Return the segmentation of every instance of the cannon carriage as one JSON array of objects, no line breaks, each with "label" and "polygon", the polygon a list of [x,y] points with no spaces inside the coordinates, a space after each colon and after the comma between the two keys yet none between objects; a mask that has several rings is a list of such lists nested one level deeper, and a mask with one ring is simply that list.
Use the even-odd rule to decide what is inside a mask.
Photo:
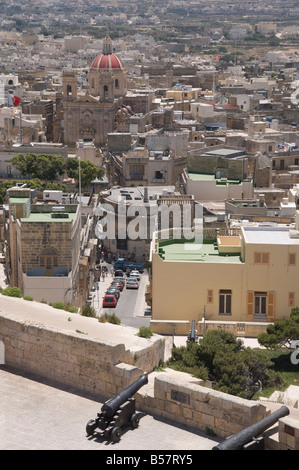
[{"label": "cannon carriage", "polygon": [[91,419],[87,422],[86,429],[87,436],[91,436],[95,433],[103,436],[105,440],[116,442],[120,440],[122,433],[122,427],[125,425],[130,425],[133,429],[138,427],[141,414],[136,412],[136,405],[133,396],[140,388],[148,382],[148,378],[145,374],[140,376],[137,380],[119,393],[103,404],[101,411],[95,419]]}]

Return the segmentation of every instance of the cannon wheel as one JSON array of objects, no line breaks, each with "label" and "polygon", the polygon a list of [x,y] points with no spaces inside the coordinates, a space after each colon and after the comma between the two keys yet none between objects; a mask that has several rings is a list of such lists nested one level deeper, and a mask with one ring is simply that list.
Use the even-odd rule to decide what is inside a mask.
[{"label": "cannon wheel", "polygon": [[120,439],[122,433],[120,428],[119,427],[115,427],[111,430],[110,437],[113,443],[114,442],[118,442]]},{"label": "cannon wheel", "polygon": [[92,419],[90,419],[87,424],[86,427],[86,432],[88,436],[92,435],[94,430],[95,421]]},{"label": "cannon wheel", "polygon": [[133,428],[137,428],[139,424],[139,419],[140,421],[139,415],[136,413],[135,413],[131,416],[130,421],[130,422]]}]

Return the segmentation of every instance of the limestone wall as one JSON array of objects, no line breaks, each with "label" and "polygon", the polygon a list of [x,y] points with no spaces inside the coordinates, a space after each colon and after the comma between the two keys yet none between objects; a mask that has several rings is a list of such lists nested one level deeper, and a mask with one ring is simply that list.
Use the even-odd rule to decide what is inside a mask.
[{"label": "limestone wall", "polygon": [[[34,321],[34,307],[37,302],[27,302],[20,299],[13,299],[16,303],[21,305],[30,304],[33,313],[31,321],[29,314],[26,320],[20,319],[15,314],[4,314],[0,305],[0,341],[4,343],[5,359],[5,364],[20,370],[24,370],[64,385],[74,387],[81,391],[90,393],[96,397],[109,397],[117,392],[117,384],[124,385],[116,379],[120,374],[119,363],[125,363],[129,367],[137,368],[140,376],[143,372],[152,371],[164,357],[164,341],[161,337],[156,335],[149,339],[137,337],[138,330],[117,325],[99,323],[96,319],[86,318],[79,315],[57,310],[47,306],[43,307],[46,313],[42,312],[38,321]],[[53,311],[51,326],[47,323],[47,308]],[[12,301],[1,296],[1,302]]]},{"label": "limestone wall", "polygon": [[146,411],[152,414],[192,428],[199,429],[207,433],[213,434],[221,438],[225,438],[240,431],[246,427],[256,422],[269,414],[265,406],[257,402],[243,399],[202,386],[200,380],[194,378],[187,374],[166,369],[165,372],[156,373],[154,380],[154,386],[152,395],[145,385],[138,393],[137,398],[138,404],[142,410]]},{"label": "limestone wall", "polygon": [[[161,372],[153,370],[164,358],[165,340],[156,334],[149,339],[138,338],[136,329],[116,325],[99,323],[96,319],[82,317],[77,314],[56,310],[51,307],[33,302],[0,296],[0,350],[2,363],[56,382],[65,386],[71,386],[82,392],[90,394],[100,400],[110,398],[139,378],[144,372],[148,372],[149,381],[135,395],[137,408],[152,415],[223,438],[236,433],[266,416],[269,412],[264,404],[247,400],[213,390],[210,385],[188,374],[167,369]],[[280,427],[281,448],[298,448],[299,434],[297,421],[292,422],[289,416]]]},{"label": "limestone wall", "polygon": [[299,450],[299,421],[289,416],[282,418],[279,422],[278,430],[279,440],[279,450]]},{"label": "limestone wall", "polygon": [[[199,320],[201,321],[196,322],[196,332],[198,336],[202,336],[209,330],[217,330],[222,329],[238,336],[257,338],[261,333],[265,333],[269,322],[247,322],[208,320],[210,321]],[[150,328],[154,333],[164,335],[188,335],[191,328],[191,321],[185,320],[186,321],[172,320],[160,320],[152,319],[150,322]]]}]

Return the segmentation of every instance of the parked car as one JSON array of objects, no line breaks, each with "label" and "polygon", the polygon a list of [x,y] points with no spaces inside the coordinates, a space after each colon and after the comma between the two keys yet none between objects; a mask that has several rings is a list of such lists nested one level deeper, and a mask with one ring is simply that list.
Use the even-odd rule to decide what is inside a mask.
[{"label": "parked car", "polygon": [[120,281],[116,280],[114,280],[111,284],[111,286],[115,286],[119,288],[119,289],[121,293],[124,287],[124,283]]},{"label": "parked car", "polygon": [[128,279],[127,280],[126,285],[126,289],[132,288],[133,289],[138,289],[139,287],[139,283],[137,279],[138,278],[130,278]]},{"label": "parked car", "polygon": [[119,269],[118,268],[115,272],[114,277],[118,277],[123,278],[124,276],[123,271]]},{"label": "parked car", "polygon": [[117,303],[117,300],[115,296],[110,294],[105,294],[104,298],[103,299],[103,307],[116,307]]},{"label": "parked car", "polygon": [[120,296],[120,291],[118,287],[115,286],[111,287],[111,286],[107,289],[106,294],[110,294],[115,296],[117,300],[117,302]]},{"label": "parked car", "polygon": [[125,278],[117,277],[116,276],[113,278],[113,282],[116,281],[121,282],[124,288],[125,284]]},{"label": "parked car", "polygon": [[139,271],[135,270],[132,270],[130,274],[130,278],[135,278],[139,281],[141,276],[140,275]]}]

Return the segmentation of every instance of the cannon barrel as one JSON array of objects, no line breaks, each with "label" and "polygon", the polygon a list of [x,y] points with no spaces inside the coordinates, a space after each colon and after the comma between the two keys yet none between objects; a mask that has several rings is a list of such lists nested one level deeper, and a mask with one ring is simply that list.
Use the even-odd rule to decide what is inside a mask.
[{"label": "cannon barrel", "polygon": [[190,341],[195,342],[196,340],[195,322],[195,320],[192,320],[191,330],[190,330],[187,341],[190,342]]},{"label": "cannon barrel", "polygon": [[148,383],[148,377],[146,374],[142,374],[137,380],[106,402],[103,405],[101,409],[103,415],[107,418],[112,418],[119,408],[131,397],[144,385]]},{"label": "cannon barrel", "polygon": [[221,443],[216,446],[211,449],[213,450],[240,450],[247,444],[259,436],[265,431],[273,425],[281,418],[288,415],[290,411],[287,406],[282,406],[281,408],[252,425],[251,425],[238,433],[228,438]]}]

